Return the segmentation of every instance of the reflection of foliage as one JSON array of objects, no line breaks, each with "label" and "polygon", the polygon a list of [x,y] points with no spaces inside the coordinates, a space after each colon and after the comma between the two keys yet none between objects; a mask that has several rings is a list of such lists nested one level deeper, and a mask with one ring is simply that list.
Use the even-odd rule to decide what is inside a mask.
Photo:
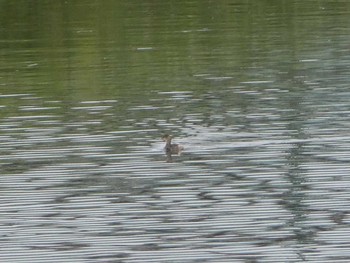
[{"label": "reflection of foliage", "polygon": [[1,12],[1,44],[2,50],[0,64],[2,75],[2,85],[13,89],[34,88],[47,95],[61,96],[75,100],[76,97],[89,99],[97,97],[133,95],[142,97],[148,94],[150,90],[188,89],[189,84],[192,88],[204,88],[193,75],[207,73],[217,75],[234,76],[244,80],[253,77],[245,75],[253,68],[270,68],[269,74],[274,74],[273,69],[283,68],[283,64],[299,60],[304,49],[315,48],[315,38],[325,35],[334,24],[347,23],[349,16],[345,13],[339,16],[326,16],[322,14],[328,9],[339,13],[350,8],[350,3],[321,1],[307,3],[286,1],[232,1],[201,1],[197,3],[182,1],[111,1],[72,1],[4,1],[0,2]]}]

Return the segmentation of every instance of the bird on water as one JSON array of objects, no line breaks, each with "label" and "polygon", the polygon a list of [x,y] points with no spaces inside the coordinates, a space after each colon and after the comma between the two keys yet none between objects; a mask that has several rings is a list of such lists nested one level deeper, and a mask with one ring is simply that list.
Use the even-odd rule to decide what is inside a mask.
[{"label": "bird on water", "polygon": [[162,136],[163,141],[166,142],[164,149],[167,155],[176,154],[181,154],[182,150],[184,150],[184,148],[183,146],[178,144],[174,144],[171,142],[173,137],[170,135],[166,134]]}]

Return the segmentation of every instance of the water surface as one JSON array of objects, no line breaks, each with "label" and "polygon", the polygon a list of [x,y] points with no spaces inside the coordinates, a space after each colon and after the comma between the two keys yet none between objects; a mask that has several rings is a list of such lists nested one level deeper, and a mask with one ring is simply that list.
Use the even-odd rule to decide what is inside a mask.
[{"label": "water surface", "polygon": [[[349,3],[345,1],[258,1],[116,1],[16,2],[5,1],[1,4],[0,103],[0,237],[1,241],[0,260],[8,262],[303,262],[348,262],[350,258],[349,175],[349,66]],[[165,133],[172,134],[175,142],[185,146],[183,155],[166,157],[160,137]]]}]

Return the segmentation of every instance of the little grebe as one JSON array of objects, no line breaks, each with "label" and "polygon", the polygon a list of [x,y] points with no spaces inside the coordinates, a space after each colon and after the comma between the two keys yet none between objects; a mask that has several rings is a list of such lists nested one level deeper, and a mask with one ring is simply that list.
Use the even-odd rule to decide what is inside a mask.
[{"label": "little grebe", "polygon": [[167,155],[176,154],[180,154],[184,147],[178,144],[171,144],[172,136],[167,134],[162,137],[162,138],[166,143],[165,147],[164,148]]}]

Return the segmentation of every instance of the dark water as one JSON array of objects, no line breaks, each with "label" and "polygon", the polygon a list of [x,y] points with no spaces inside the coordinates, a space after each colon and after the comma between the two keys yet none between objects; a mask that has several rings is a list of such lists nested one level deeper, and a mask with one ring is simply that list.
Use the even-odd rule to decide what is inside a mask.
[{"label": "dark water", "polygon": [[[350,3],[345,1],[11,1],[1,1],[0,48],[0,262],[274,262],[350,262],[350,167],[349,162],[350,84]],[[175,142],[184,145],[185,151],[181,155],[165,156],[161,137],[164,133],[173,134]]]}]

